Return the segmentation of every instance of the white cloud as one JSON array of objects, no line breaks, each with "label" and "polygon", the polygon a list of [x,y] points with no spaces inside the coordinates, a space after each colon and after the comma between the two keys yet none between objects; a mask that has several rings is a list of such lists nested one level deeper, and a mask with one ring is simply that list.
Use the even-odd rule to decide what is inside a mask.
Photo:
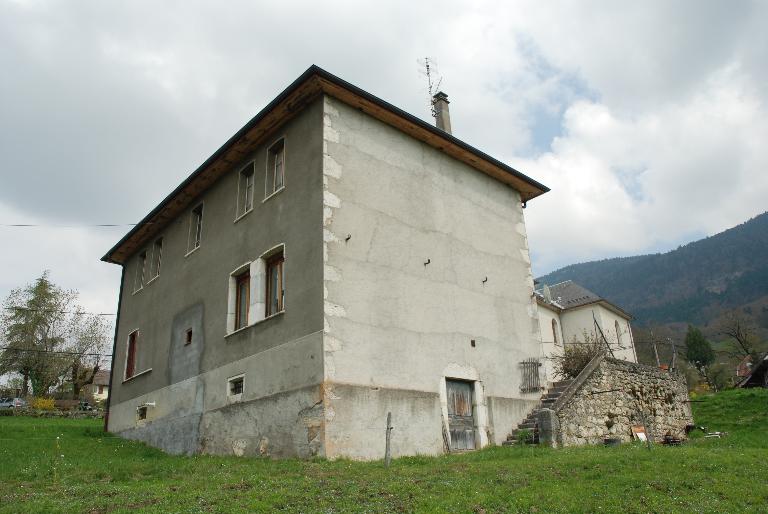
[{"label": "white cloud", "polygon": [[[0,88],[0,224],[34,219],[42,223],[123,223],[136,221],[312,62],[427,120],[425,82],[417,72],[416,59],[428,55],[437,59],[449,97],[455,135],[552,187],[552,192],[530,203],[526,212],[536,274],[576,261],[651,251],[732,226],[765,209],[768,78],[768,34],[762,25],[768,10],[765,2],[663,1],[635,3],[597,2],[410,2],[403,0],[362,5],[357,2],[287,2],[258,5],[252,2],[132,2],[119,4],[89,1],[0,3],[0,65],[5,72]],[[15,250],[0,254],[0,293],[32,280],[48,267],[58,283],[79,289],[86,304],[99,311],[116,303],[119,268],[97,260],[125,231],[120,229],[1,229],[4,245]]]},{"label": "white cloud", "polygon": [[768,198],[768,177],[762,172],[768,165],[768,153],[763,145],[768,133],[768,109],[749,78],[738,66],[732,65],[715,72],[684,102],[669,102],[639,116],[623,116],[602,103],[578,102],[569,107],[564,119],[565,135],[554,142],[552,151],[527,162],[523,167],[553,187],[552,192],[532,202],[527,214],[531,244],[537,255],[538,272],[545,272],[557,265],[619,254],[627,255],[675,245],[684,237],[694,234],[713,234],[742,222],[765,209],[764,198]]}]

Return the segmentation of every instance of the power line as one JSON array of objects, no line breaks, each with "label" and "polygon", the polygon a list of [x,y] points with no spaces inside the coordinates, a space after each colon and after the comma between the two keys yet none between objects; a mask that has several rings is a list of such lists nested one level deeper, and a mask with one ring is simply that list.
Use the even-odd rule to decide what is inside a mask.
[{"label": "power line", "polygon": [[[23,223],[0,223],[0,227],[19,228],[87,228],[110,227],[127,227],[140,225],[140,223],[129,223],[117,224],[112,223],[90,224],[45,224]],[[150,225],[155,223],[153,222],[146,222],[141,225]]]},{"label": "power line", "polygon": [[97,356],[112,357],[112,354],[98,353],[87,353],[64,351],[47,350],[35,349],[29,349],[9,347],[0,347],[0,350],[20,352],[50,353],[57,354],[73,355],[88,356]]},{"label": "power line", "polygon": [[101,313],[97,312],[75,311],[67,311],[51,309],[37,309],[18,306],[12,306],[4,308],[7,310],[14,310],[32,312],[58,313],[63,314],[88,314],[100,316],[116,316],[116,313]]}]

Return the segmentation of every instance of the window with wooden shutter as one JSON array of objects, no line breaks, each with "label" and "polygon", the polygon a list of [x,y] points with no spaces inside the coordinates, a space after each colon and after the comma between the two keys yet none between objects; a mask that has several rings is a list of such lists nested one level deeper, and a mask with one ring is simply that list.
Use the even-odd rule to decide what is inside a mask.
[{"label": "window with wooden shutter", "polygon": [[250,273],[247,271],[236,277],[236,295],[235,318],[235,331],[248,325],[248,321],[250,297]]},{"label": "window with wooden shutter", "polygon": [[127,352],[125,372],[125,378],[126,380],[134,376],[136,369],[136,357],[137,345],[138,331],[134,331],[128,336]]},{"label": "window with wooden shutter", "polygon": [[267,289],[266,290],[266,311],[265,315],[268,316],[281,312],[284,308],[284,257],[282,251],[281,252],[268,258],[266,262]]},{"label": "window with wooden shutter", "polygon": [[281,139],[270,147],[268,153],[266,180],[266,195],[268,196],[278,191],[284,187],[285,165],[285,147],[284,140]]}]

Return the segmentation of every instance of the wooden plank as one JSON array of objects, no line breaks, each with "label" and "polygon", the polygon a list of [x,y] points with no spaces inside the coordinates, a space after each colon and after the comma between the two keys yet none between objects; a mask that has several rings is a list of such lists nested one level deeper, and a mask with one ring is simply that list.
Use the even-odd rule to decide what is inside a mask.
[{"label": "wooden plank", "polygon": [[392,416],[391,412],[388,412],[387,417],[386,435],[385,458],[385,466],[388,467],[390,466],[391,458],[391,436],[392,426],[391,422],[392,420]]}]

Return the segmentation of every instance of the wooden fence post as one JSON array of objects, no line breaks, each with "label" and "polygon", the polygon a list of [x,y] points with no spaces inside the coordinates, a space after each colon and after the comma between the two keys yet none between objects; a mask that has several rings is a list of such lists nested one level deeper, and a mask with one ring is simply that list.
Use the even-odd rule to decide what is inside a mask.
[{"label": "wooden fence post", "polygon": [[386,437],[385,460],[385,467],[389,468],[391,460],[391,442],[390,444],[392,427],[391,422],[391,416],[392,418],[391,412],[388,412],[387,417]]}]

